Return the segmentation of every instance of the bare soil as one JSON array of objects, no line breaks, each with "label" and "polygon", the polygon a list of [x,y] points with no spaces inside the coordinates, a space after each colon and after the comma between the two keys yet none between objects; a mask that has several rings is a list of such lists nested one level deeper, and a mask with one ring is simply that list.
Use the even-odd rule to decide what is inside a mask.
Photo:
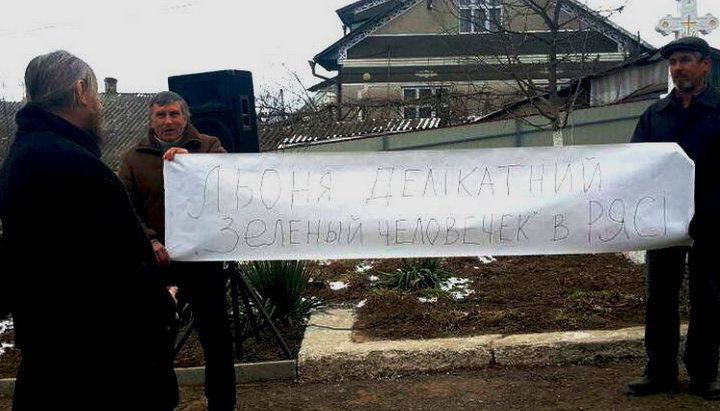
[{"label": "bare soil", "polygon": [[[453,299],[449,293],[437,290],[413,292],[385,288],[371,276],[383,278],[382,273],[392,273],[400,266],[401,260],[390,259],[370,261],[342,260],[309,263],[312,280],[306,296],[320,298],[330,307],[357,307],[358,319],[355,325],[355,338],[359,340],[392,339],[420,339],[488,334],[506,334],[588,329],[611,329],[644,324],[644,274],[642,266],[633,263],[618,253],[587,255],[517,256],[497,257],[496,261],[486,264],[476,257],[442,259],[442,267],[450,276],[468,279],[468,287],[474,291],[462,300]],[[243,342],[240,362],[274,361],[287,358],[267,328],[263,330],[260,339],[256,339],[245,326],[249,335]],[[203,366],[202,350],[193,332],[176,359],[176,367]],[[297,356],[305,327],[303,323],[290,324],[276,324],[293,357]],[[0,378],[14,377],[20,356],[18,350],[8,349],[0,358]],[[343,281],[348,287],[332,291],[329,282]],[[0,336],[0,341],[13,341],[12,332]],[[436,298],[436,302],[421,302],[419,297]],[[373,267],[365,271],[357,269],[363,265]]]},{"label": "bare soil", "polygon": [[[686,392],[638,397],[628,395],[625,383],[636,376],[643,364],[638,359],[626,361],[610,361],[591,364],[556,367],[493,367],[477,371],[466,371],[429,375],[420,374],[391,380],[352,380],[339,382],[299,383],[288,381],[280,381],[244,384],[240,386],[237,410],[366,410],[370,411],[383,410],[401,411],[414,410],[436,411],[441,410],[599,410],[666,411],[689,410],[699,411],[720,409],[720,403],[703,400]],[[179,411],[204,411],[201,387],[182,387]]]},{"label": "bare soil", "polygon": [[[356,326],[356,339],[425,338],[490,333],[518,333],[581,329],[608,329],[643,324],[643,269],[618,254],[520,257],[502,257],[489,264],[483,264],[476,258],[445,258],[446,266],[453,276],[467,278],[474,292],[460,302],[439,293],[416,292],[412,293],[385,289],[370,280],[370,275],[394,271],[400,261],[384,260],[371,262],[337,261],[328,264],[312,262],[313,280],[308,295],[322,297],[329,306],[355,307],[364,300]],[[687,377],[681,369],[682,391],[637,398],[627,394],[626,382],[640,375],[644,359],[628,358],[562,366],[490,367],[481,370],[417,375],[381,380],[349,380],[338,382],[301,383],[290,381],[275,381],[241,384],[236,410],[431,410],[454,409],[492,410],[720,410],[719,402],[705,401],[686,392]],[[244,344],[243,361],[275,360],[283,358],[276,344],[267,334],[260,342],[248,337]],[[202,387],[181,387],[179,411],[202,411],[206,406]],[[200,365],[203,359],[196,339],[191,339],[176,360],[180,366]],[[300,345],[304,325],[279,326],[294,356]],[[12,374],[13,358],[18,359],[17,351],[11,350],[0,358],[0,376]],[[334,292],[327,286],[330,281],[345,281],[349,287]],[[11,398],[0,396],[0,411],[10,411]],[[361,273],[355,271],[359,263],[372,263],[374,269]],[[419,296],[439,298],[435,303],[420,303]],[[65,398],[58,398],[58,404],[72,404],[72,392]]]},{"label": "bare soil", "polygon": [[620,254],[598,254],[592,255],[502,257],[489,264],[482,264],[475,258],[458,258],[446,260],[446,266],[453,276],[470,279],[469,286],[474,292],[461,301],[440,295],[435,303],[420,302],[416,295],[395,291],[370,292],[365,305],[358,310],[358,338],[377,339],[420,339],[488,334],[508,334],[556,331],[612,329],[640,325],[644,323],[644,271],[642,266],[633,263]]},{"label": "bare soil", "polygon": [[[426,375],[420,374],[395,379],[377,380],[349,380],[338,382],[299,383],[291,381],[272,381],[242,384],[239,388],[237,410],[295,410],[299,411],[370,410],[404,411],[411,410],[569,410],[630,410],[635,411],[718,410],[720,404],[688,394],[686,390],[676,393],[638,397],[627,395],[626,380],[636,377],[643,364],[642,360],[630,359],[619,361],[599,361],[593,364],[567,365],[560,367],[491,367],[481,370]],[[181,387],[179,411],[203,411],[207,409],[202,387]],[[74,392],[64,398],[58,398],[58,409],[72,409]],[[11,398],[0,396],[0,411],[11,411]],[[142,399],[138,398],[138,404],[142,404]]]}]

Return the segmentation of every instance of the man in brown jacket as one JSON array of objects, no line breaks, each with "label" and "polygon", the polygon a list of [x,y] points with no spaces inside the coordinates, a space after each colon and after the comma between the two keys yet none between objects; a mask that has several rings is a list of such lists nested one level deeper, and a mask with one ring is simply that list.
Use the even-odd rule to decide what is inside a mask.
[{"label": "man in brown jacket", "polygon": [[171,262],[165,246],[163,160],[173,161],[175,154],[200,153],[226,153],[217,138],[199,133],[189,121],[191,115],[187,104],[181,96],[173,92],[167,91],[159,93],[151,100],[149,126],[147,137],[123,154],[119,174],[129,193],[138,214],[151,241],[158,263],[169,270],[169,290],[176,291],[178,300],[188,302],[192,310],[196,328],[205,355],[205,391],[210,411],[233,410],[236,400],[236,388],[232,342],[226,306],[226,292],[227,276],[222,267],[222,263],[212,262]]}]

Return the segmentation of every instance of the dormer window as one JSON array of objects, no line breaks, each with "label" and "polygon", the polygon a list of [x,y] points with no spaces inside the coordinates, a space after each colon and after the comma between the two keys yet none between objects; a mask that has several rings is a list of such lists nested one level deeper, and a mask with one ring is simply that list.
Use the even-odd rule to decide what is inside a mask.
[{"label": "dormer window", "polygon": [[459,0],[459,27],[460,33],[471,33],[498,32],[502,24],[502,7],[501,0]]}]

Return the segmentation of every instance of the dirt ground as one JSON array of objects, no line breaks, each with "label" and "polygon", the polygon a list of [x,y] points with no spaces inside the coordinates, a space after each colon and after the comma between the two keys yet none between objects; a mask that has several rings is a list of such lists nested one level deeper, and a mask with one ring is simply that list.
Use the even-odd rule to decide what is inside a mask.
[{"label": "dirt ground", "polygon": [[[642,364],[635,361],[556,367],[524,368],[492,368],[480,371],[430,375],[420,375],[390,380],[359,380],[329,383],[268,382],[240,385],[237,410],[480,410],[656,410],[660,411],[691,410],[718,410],[720,405],[685,393],[655,395],[648,397],[633,397],[626,393],[625,382],[635,377]],[[180,411],[199,411],[201,389],[183,389]]]},{"label": "dirt ground", "polygon": [[[533,332],[578,329],[606,329],[643,324],[643,267],[631,263],[619,254],[568,256],[500,257],[488,265],[475,258],[445,259],[445,267],[456,277],[468,278],[473,293],[459,301],[441,296],[436,303],[422,303],[417,300],[423,294],[389,291],[377,286],[370,276],[393,271],[399,262],[392,260],[365,262],[351,260],[313,263],[313,285],[307,296],[322,297],[329,306],[357,306],[361,301],[356,336],[361,339],[422,338],[489,333]],[[640,358],[599,362],[591,365],[568,365],[560,367],[492,367],[481,370],[425,375],[379,380],[356,380],[320,383],[302,383],[291,381],[275,381],[240,385],[237,410],[435,410],[458,409],[487,410],[719,410],[720,403],[705,401],[684,392],[636,398],[627,394],[626,383],[641,374],[644,363]],[[245,356],[249,359],[278,359],[282,356],[273,340],[266,338],[261,343],[248,338]],[[203,411],[205,402],[202,387],[182,387],[179,411]],[[179,359],[189,365],[201,361],[199,346],[191,338]],[[295,354],[301,341],[301,327],[281,331]],[[335,291],[329,289],[328,282],[344,281],[348,287]],[[10,398],[0,396],[0,411],[10,411]],[[58,400],[59,410],[73,407],[71,398]],[[372,269],[359,273],[357,265],[372,265]]]},{"label": "dirt ground", "polygon": [[[644,324],[644,275],[642,266],[633,263],[619,253],[589,255],[513,256],[498,257],[488,264],[476,257],[442,258],[442,269],[450,276],[469,280],[466,286],[474,291],[461,300],[452,299],[449,292],[433,291],[407,292],[387,289],[380,285],[384,273],[393,273],[400,265],[402,260],[392,259],[368,261],[354,260],[339,260],[308,263],[313,278],[305,296],[320,298],[329,306],[355,307],[360,303],[354,338],[358,340],[389,339],[420,339],[501,333],[505,334],[590,329],[611,329]],[[287,359],[267,329],[257,341],[251,334],[244,341],[241,362],[252,362]],[[202,350],[194,332],[176,359],[176,367],[203,366]],[[302,342],[304,324],[287,325],[276,324],[294,358]],[[9,349],[0,358],[0,378],[13,377],[20,357],[17,350]],[[342,281],[347,287],[334,291],[329,284]],[[0,341],[12,341],[12,334],[0,335]],[[437,299],[437,302],[419,302],[422,296]]]},{"label": "dirt ground", "polygon": [[[397,410],[553,410],[651,410],[664,411],[687,410],[720,410],[720,403],[700,399],[683,391],[675,394],[660,394],[647,397],[635,397],[627,394],[625,383],[636,376],[643,365],[640,360],[626,360],[584,365],[571,365],[560,367],[494,368],[445,374],[421,375],[385,380],[356,380],[327,383],[300,383],[289,381],[280,381],[244,384],[239,386],[237,410]],[[181,403],[177,411],[205,411],[202,387],[182,387],[181,392]],[[58,410],[72,409],[72,392],[66,398],[58,399]],[[10,411],[10,398],[0,396],[0,411]]]},{"label": "dirt ground", "polygon": [[420,339],[491,334],[533,333],[555,331],[613,329],[644,324],[644,272],[642,266],[632,263],[621,254],[597,254],[590,255],[499,257],[491,263],[483,264],[476,258],[459,258],[445,259],[444,266],[453,276],[469,280],[467,286],[474,291],[461,300],[456,300],[445,294],[429,293],[438,300],[432,303],[419,301],[424,292],[414,293],[380,290],[372,290],[367,293],[367,302],[358,310],[357,339]]}]

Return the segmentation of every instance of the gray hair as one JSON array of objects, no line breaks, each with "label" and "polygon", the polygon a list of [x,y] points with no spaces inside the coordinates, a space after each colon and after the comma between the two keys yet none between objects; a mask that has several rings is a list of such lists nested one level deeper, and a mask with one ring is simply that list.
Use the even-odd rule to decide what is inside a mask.
[{"label": "gray hair", "polygon": [[96,77],[91,67],[83,60],[64,50],[58,50],[33,58],[29,63],[25,72],[25,78],[26,98],[27,102],[45,109],[71,108],[80,105],[75,91],[75,86],[78,81],[84,81],[90,90],[97,91],[98,87]]},{"label": "gray hair", "polygon": [[[162,107],[175,103],[180,103],[181,112],[186,119],[189,120],[191,116],[191,112],[187,103],[182,96],[174,92],[170,91],[164,91],[158,93],[153,97],[149,103],[150,108],[155,105]],[[152,111],[149,115],[152,116]]]}]

